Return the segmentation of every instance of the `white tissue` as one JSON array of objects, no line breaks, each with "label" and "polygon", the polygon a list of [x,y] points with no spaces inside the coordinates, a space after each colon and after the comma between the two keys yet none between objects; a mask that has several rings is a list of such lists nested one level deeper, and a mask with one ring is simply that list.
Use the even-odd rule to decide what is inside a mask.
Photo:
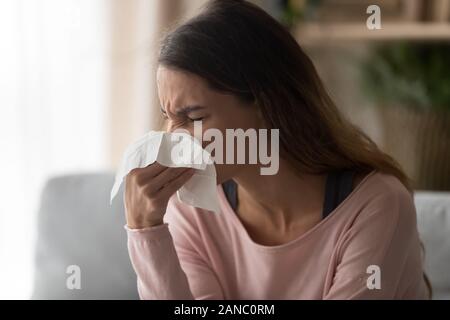
[{"label": "white tissue", "polygon": [[[115,182],[111,191],[111,202],[117,193],[126,175],[134,168],[142,168],[148,166],[156,161],[162,165],[169,167],[188,167],[197,169],[193,176],[177,191],[177,196],[180,201],[192,206],[216,212],[219,212],[219,203],[216,190],[216,171],[210,155],[207,151],[203,149],[198,140],[186,133],[170,133],[158,131],[150,131],[127,148],[122,159],[122,163],[116,175]],[[182,150],[191,152],[176,152]]]}]

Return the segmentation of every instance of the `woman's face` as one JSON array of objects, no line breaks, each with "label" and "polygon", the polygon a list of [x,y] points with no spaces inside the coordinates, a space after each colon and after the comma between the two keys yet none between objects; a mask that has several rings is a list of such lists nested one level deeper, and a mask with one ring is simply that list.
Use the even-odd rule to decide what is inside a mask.
[{"label": "woman's face", "polygon": [[[177,129],[184,129],[194,136],[194,121],[202,121],[202,137],[204,131],[211,128],[217,129],[222,133],[224,145],[226,145],[225,129],[241,129],[246,130],[250,128],[258,129],[263,127],[263,122],[256,105],[243,102],[234,95],[224,93],[211,89],[203,78],[191,73],[178,71],[163,66],[159,66],[157,72],[157,83],[162,115],[167,119],[166,128],[168,132],[172,132]],[[247,165],[227,164],[216,164],[217,176],[217,183],[221,183],[237,175]],[[211,142],[209,141],[203,141],[203,148]],[[226,158],[226,151],[224,147],[223,154],[224,163]]]}]

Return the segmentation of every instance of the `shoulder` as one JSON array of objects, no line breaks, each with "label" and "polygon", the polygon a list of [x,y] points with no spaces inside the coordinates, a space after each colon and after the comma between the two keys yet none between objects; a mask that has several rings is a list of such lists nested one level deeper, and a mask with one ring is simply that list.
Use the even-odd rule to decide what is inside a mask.
[{"label": "shoulder", "polygon": [[353,223],[370,228],[380,228],[380,231],[388,232],[388,230],[407,231],[413,231],[416,227],[416,213],[413,195],[401,182],[398,178],[392,175],[378,171],[372,171],[369,175],[365,176],[357,187],[355,194],[355,201],[358,202],[359,209]]},{"label": "shoulder", "polygon": [[365,186],[366,198],[368,205],[378,207],[385,209],[389,209],[389,208],[403,212],[403,211],[412,209],[414,206],[413,193],[408,190],[396,176],[378,171],[373,171],[369,176],[365,177],[361,183],[365,182]]},{"label": "shoulder", "polygon": [[372,172],[369,176],[365,177],[354,194],[354,205],[348,214],[349,219],[345,220],[345,226],[342,232],[337,248],[339,261],[350,261],[363,257],[362,263],[366,263],[366,258],[378,265],[383,261],[400,261],[402,256],[420,256],[420,244],[416,218],[416,212],[412,195],[406,187],[394,176],[379,172]]}]

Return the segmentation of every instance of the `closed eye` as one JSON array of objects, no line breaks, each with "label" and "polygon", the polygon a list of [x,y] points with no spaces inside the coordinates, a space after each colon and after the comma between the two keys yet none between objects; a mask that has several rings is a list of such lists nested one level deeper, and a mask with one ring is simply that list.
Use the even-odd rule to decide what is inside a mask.
[{"label": "closed eye", "polygon": [[[187,107],[178,112],[177,113],[178,116],[187,120],[190,122],[201,121],[205,119],[205,116],[197,117],[188,117],[187,114],[196,110],[197,109],[203,109],[203,107],[200,107],[197,106],[193,107]],[[160,106],[160,110],[162,115],[165,120],[168,120],[169,118],[166,111],[161,107]]]},{"label": "closed eye", "polygon": [[188,120],[193,122],[196,121],[201,121],[205,118],[204,117],[192,118],[190,118],[188,117]]}]

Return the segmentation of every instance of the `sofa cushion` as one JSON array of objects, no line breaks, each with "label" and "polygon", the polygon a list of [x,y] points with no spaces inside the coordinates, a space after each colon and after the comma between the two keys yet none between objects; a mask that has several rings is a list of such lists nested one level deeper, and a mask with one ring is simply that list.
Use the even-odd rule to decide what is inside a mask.
[{"label": "sofa cushion", "polygon": [[425,269],[433,288],[433,299],[450,299],[450,192],[415,192],[415,201],[417,213],[418,229],[425,248]]},{"label": "sofa cushion", "polygon": [[[109,200],[110,192],[114,179],[114,174],[110,172],[100,173],[69,175],[52,178],[46,184],[43,190],[38,218],[38,238],[36,250],[36,258],[34,290],[32,295],[32,299],[137,299],[136,278],[129,259],[126,244],[127,240],[125,231],[123,227],[125,223],[122,190],[110,206]],[[68,289],[65,282],[71,274],[66,273],[67,268],[72,265],[80,266],[81,275],[80,279],[81,289]]]}]

